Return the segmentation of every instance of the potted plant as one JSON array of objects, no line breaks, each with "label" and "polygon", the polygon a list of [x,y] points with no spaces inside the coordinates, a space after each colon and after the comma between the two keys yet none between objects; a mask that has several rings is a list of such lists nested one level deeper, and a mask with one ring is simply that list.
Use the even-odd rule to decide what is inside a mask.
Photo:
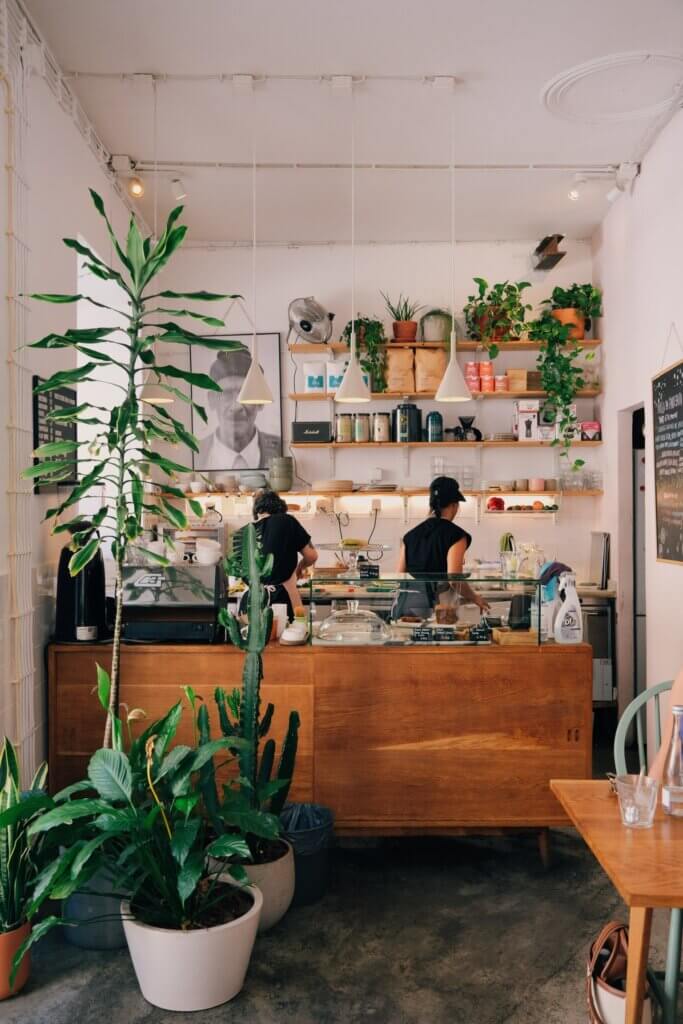
[{"label": "potted plant", "polygon": [[421,340],[425,342],[442,342],[445,344],[450,338],[452,328],[453,320],[452,314],[447,310],[439,308],[431,309],[420,318],[419,325]]},{"label": "potted plant", "polygon": [[385,293],[381,292],[388,311],[393,320],[393,332],[394,340],[410,342],[416,340],[418,325],[415,316],[421,307],[419,303],[413,302],[400,294],[397,302],[393,303]]},{"label": "potted plant", "polygon": [[[122,571],[129,545],[141,538],[143,511],[176,529],[187,526],[186,515],[167,498],[185,498],[182,489],[166,483],[163,497],[146,494],[143,483],[153,465],[169,478],[192,470],[155,452],[153,447],[158,441],[199,451],[196,439],[163,405],[146,405],[141,396],[145,377],[153,379],[170,396],[190,404],[205,422],[205,410],[179,387],[179,382],[219,393],[222,386],[207,375],[156,362],[154,343],[204,347],[223,352],[244,348],[240,343],[219,335],[204,336],[191,331],[175,322],[190,317],[212,327],[225,326],[222,320],[187,309],[169,309],[156,300],[194,300],[204,302],[239,297],[207,292],[152,291],[154,280],[183,241],[188,227],[176,224],[184,208],[180,205],[171,212],[161,237],[155,242],[151,237],[143,238],[133,216],[123,245],[115,236],[100,196],[90,189],[94,206],[105,221],[121,270],[109,266],[76,239],[64,238],[65,246],[86,257],[86,269],[98,278],[117,283],[127,298],[128,310],[119,313],[127,322],[125,329],[108,326],[51,333],[29,346],[38,349],[66,349],[88,360],[74,369],[59,371],[37,386],[34,393],[45,393],[117,370],[123,377],[123,399],[108,411],[83,401],[73,409],[57,409],[47,417],[62,423],[96,422],[101,428],[93,440],[66,440],[46,443],[34,451],[35,464],[21,474],[47,486],[72,477],[75,469],[80,470],[79,482],[45,517],[53,522],[52,533],[70,532],[73,555],[68,566],[72,575],[77,575],[107,541],[115,562],[115,615],[111,670],[111,713],[118,707],[122,610]],[[36,293],[31,298],[60,305],[81,300],[101,306],[91,298],[78,294]],[[102,498],[100,510],[85,523],[84,515],[71,515],[80,499],[95,495]],[[113,713],[106,717],[104,745],[109,745]],[[148,550],[145,555],[165,566],[169,559]],[[119,348],[114,357],[101,346],[112,340]],[[189,501],[196,515],[202,514],[199,502]],[[105,480],[109,485],[108,493],[101,488]]]},{"label": "potted plant", "polygon": [[[216,838],[210,834],[208,817],[201,800],[201,771],[214,757],[240,745],[240,740],[224,738],[191,746],[179,744],[170,749],[183,714],[180,701],[124,749],[122,722],[110,709],[110,683],[108,674],[98,666],[98,696],[111,718],[112,748],[97,749],[89,761],[87,779],[61,794],[27,825],[29,839],[76,825],[71,838],[36,877],[31,909],[34,914],[47,898],[59,898],[103,871],[112,879],[112,889],[124,895],[121,908],[127,942],[143,996],[151,1003],[164,1009],[188,1012],[210,1008],[230,1000],[241,990],[255,939],[263,899],[258,889],[242,886],[243,872],[237,867],[224,867],[223,857],[248,855],[246,841],[237,827]],[[27,949],[53,926],[72,922],[51,916],[40,922],[15,956],[15,971]],[[95,794],[71,800],[75,791]],[[219,867],[212,866],[211,858],[221,858]]]},{"label": "potted plant", "polygon": [[[220,617],[234,645],[245,652],[241,689],[227,694],[221,687],[214,692],[224,739],[237,754],[240,776],[224,785],[222,799],[218,795],[213,766],[207,763],[203,779],[204,799],[215,830],[219,835],[237,826],[245,833],[248,849],[240,860],[250,880],[260,887],[264,899],[261,930],[266,930],[279,921],[291,904],[294,892],[294,864],[292,846],[282,838],[279,817],[287,797],[294,771],[300,720],[297,711],[290,712],[287,732],[281,746],[277,769],[274,774],[276,747],[274,739],[268,737],[274,711],[273,703],[261,714],[260,686],[263,676],[262,653],[272,630],[272,610],[266,605],[266,595],[261,579],[269,574],[273,556],[263,557],[254,524],[249,524],[236,535],[233,554],[226,568],[229,573],[248,581],[248,623],[245,637],[239,619],[222,610]],[[199,709],[198,724],[200,735],[210,742],[206,709]]]},{"label": "potted plant", "polygon": [[43,804],[47,766],[43,763],[37,771],[27,794],[21,791],[17,757],[11,741],[5,737],[0,753],[0,1000],[16,994],[25,986],[30,973],[30,960],[27,956],[10,984],[11,967],[16,953],[29,937],[30,931],[29,911],[32,889],[43,862],[43,837],[31,838],[28,834],[28,821],[25,812]]},{"label": "potted plant", "polygon": [[522,335],[526,313],[532,309],[531,305],[524,303],[522,293],[531,283],[523,281],[515,283],[506,281],[489,286],[485,279],[477,277],[473,279],[478,288],[476,294],[469,295],[464,310],[467,332],[470,338],[480,341],[486,347],[491,358],[495,358],[499,351],[499,343],[517,339]]},{"label": "potted plant", "polygon": [[[561,322],[550,314],[546,313],[529,325],[529,338],[540,343],[537,365],[541,373],[541,385],[546,394],[543,415],[546,422],[555,424],[557,435],[551,444],[561,448],[561,456],[567,458],[576,426],[576,416],[573,410],[573,404],[577,393],[584,385],[581,368],[575,365],[575,361],[582,351],[580,345],[570,337],[571,325]],[[578,470],[585,464],[583,459],[575,459],[571,469]]]},{"label": "potted plant", "polygon": [[[359,354],[361,368],[369,375],[372,392],[382,392],[386,390],[386,354],[385,349],[386,339],[382,322],[375,318],[362,317],[359,313],[354,322],[357,342],[360,350]],[[341,339],[346,345],[350,347],[351,325],[349,320],[344,329]]]},{"label": "potted plant", "polygon": [[591,329],[592,318],[602,316],[602,292],[590,283],[581,285],[574,283],[569,288],[555,287],[549,299],[544,300],[544,304],[549,306],[551,315],[562,323],[570,326],[569,339],[574,340],[583,340],[586,331]]}]

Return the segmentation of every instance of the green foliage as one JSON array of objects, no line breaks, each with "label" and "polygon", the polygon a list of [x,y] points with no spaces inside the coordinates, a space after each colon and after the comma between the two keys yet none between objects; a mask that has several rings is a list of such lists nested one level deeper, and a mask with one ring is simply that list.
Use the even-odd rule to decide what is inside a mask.
[{"label": "green foliage", "polygon": [[45,844],[42,837],[29,837],[28,825],[50,801],[44,791],[47,772],[46,764],[41,766],[32,781],[28,792],[22,793],[20,786],[19,769],[15,750],[10,740],[6,737],[0,750],[0,934],[15,929],[27,919],[32,887],[43,865]]},{"label": "green foliage", "polygon": [[484,278],[473,278],[478,292],[469,296],[464,309],[467,331],[470,338],[481,341],[487,347],[490,357],[494,358],[499,352],[498,342],[504,342],[519,338],[524,328],[526,313],[532,309],[531,305],[524,303],[522,293],[531,283],[523,281],[515,283],[506,281],[490,286]]},{"label": "green foliage", "polygon": [[551,310],[576,308],[584,315],[586,329],[590,329],[591,319],[602,315],[602,291],[589,283],[580,285],[575,283],[568,288],[563,288],[558,286],[554,288],[549,299],[544,300],[544,305],[548,305]]},{"label": "green foliage", "polygon": [[[239,621],[223,609],[220,616],[222,624],[228,629],[233,643],[245,652],[245,657],[241,690],[228,694],[222,687],[216,690],[215,697],[222,734],[230,744],[241,739],[243,746],[236,751],[241,774],[235,782],[224,786],[219,818],[225,827],[236,826],[256,837],[272,839],[279,835],[279,815],[287,797],[294,772],[300,721],[298,712],[292,710],[275,772],[275,743],[267,738],[275,709],[270,703],[262,715],[260,688],[263,675],[262,651],[270,636],[272,621],[272,609],[265,607],[267,597],[261,580],[271,569],[270,557],[263,557],[254,524],[249,524],[236,535],[232,558],[225,567],[228,572],[246,579],[249,585],[248,600],[248,621],[246,637],[242,636]],[[205,803],[212,803],[216,780],[207,777],[208,800],[205,792]],[[258,844],[251,840],[252,849]],[[260,740],[266,740],[261,749]]]},{"label": "green foliage", "polygon": [[427,318],[440,318],[446,323],[446,335],[449,337],[453,326],[453,317],[450,311],[442,308],[434,308],[429,310],[420,318],[419,325],[419,332],[421,337],[424,338],[424,323]]},{"label": "green foliage", "polygon": [[[537,365],[541,373],[543,390],[547,393],[543,413],[547,421],[557,423],[560,437],[553,443],[561,448],[560,454],[566,459],[569,455],[572,436],[576,426],[576,417],[570,408],[579,390],[585,386],[580,367],[575,366],[575,361],[582,352],[581,344],[569,339],[571,325],[562,324],[547,312],[529,325],[529,338],[540,343]],[[583,460],[575,460],[571,467],[577,471],[583,464]]]},{"label": "green foliage", "polygon": [[[121,269],[110,267],[77,239],[64,239],[65,245],[86,258],[86,268],[96,277],[117,282],[127,297],[127,310],[115,310],[124,321],[123,328],[109,326],[52,333],[32,343],[33,348],[65,348],[87,356],[88,361],[76,368],[58,371],[36,388],[37,393],[51,392],[60,387],[84,381],[106,380],[113,366],[119,371],[121,400],[111,410],[81,402],[76,409],[51,413],[53,420],[97,426],[94,441],[60,442],[35,449],[35,463],[22,474],[40,484],[54,483],[79,473],[79,482],[45,516],[53,521],[53,533],[63,529],[59,518],[80,499],[98,493],[106,482],[110,489],[97,522],[73,534],[71,545],[74,554],[68,566],[72,575],[79,573],[97,554],[103,544],[109,543],[117,566],[117,602],[110,709],[115,710],[118,700],[118,674],[121,625],[121,570],[129,544],[137,542],[143,532],[142,517],[146,511],[174,528],[184,525],[185,517],[172,503],[143,494],[142,482],[152,462],[170,479],[188,467],[162,457],[152,450],[159,440],[197,450],[197,442],[189,431],[162,407],[147,405],[142,397],[145,378],[151,379],[170,395],[190,404],[206,422],[206,411],[174,382],[220,392],[220,386],[210,376],[157,363],[154,348],[156,342],[230,352],[244,347],[239,342],[220,335],[205,336],[180,327],[176,320],[189,317],[214,327],[225,326],[221,320],[185,308],[173,309],[154,306],[157,298],[208,301],[237,297],[208,292],[150,292],[151,283],[183,242],[187,228],[177,224],[184,207],[173,208],[160,239],[143,238],[132,216],[124,244],[116,237],[99,194],[90,189],[93,204],[104,221]],[[33,299],[58,305],[77,302],[86,296],[40,292],[32,294]],[[160,323],[157,318],[171,314],[174,320]],[[93,305],[108,309],[104,304],[88,299]],[[110,344],[116,345],[117,357],[111,354]],[[107,342],[107,350],[97,347]]]},{"label": "green foliage", "polygon": [[408,322],[413,321],[418,311],[422,308],[420,304],[412,301],[400,294],[398,300],[394,303],[384,292],[380,292],[385,302],[387,310],[394,321],[399,322]]},{"label": "green foliage", "polygon": [[[358,314],[354,321],[354,326],[357,342],[360,349],[359,358],[362,369],[370,375],[371,381],[371,391],[382,392],[386,390],[386,339],[382,322],[377,319],[365,317]],[[350,346],[351,330],[351,320],[344,327],[341,340]]]}]

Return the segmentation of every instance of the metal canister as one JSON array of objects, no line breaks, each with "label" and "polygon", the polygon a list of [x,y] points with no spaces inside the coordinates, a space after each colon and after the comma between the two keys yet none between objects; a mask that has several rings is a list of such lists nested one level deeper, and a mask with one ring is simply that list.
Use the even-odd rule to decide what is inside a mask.
[{"label": "metal canister", "polygon": [[353,423],[354,441],[358,443],[366,443],[370,441],[370,415],[366,413],[355,413],[353,419]]},{"label": "metal canister", "polygon": [[428,414],[426,421],[427,437],[427,442],[442,442],[444,438],[443,429],[443,416],[437,411],[433,411]]},{"label": "metal canister", "polygon": [[335,439],[337,443],[348,443],[352,442],[354,437],[353,416],[348,414],[337,414],[335,418]]},{"label": "metal canister", "polygon": [[372,419],[372,438],[375,443],[385,443],[391,441],[391,417],[389,413],[374,413]]}]

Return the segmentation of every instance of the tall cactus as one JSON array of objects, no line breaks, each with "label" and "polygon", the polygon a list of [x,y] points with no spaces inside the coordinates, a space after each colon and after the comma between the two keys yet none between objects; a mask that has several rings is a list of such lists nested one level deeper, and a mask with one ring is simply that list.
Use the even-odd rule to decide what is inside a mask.
[{"label": "tall cactus", "polygon": [[272,608],[264,607],[267,595],[261,579],[272,571],[272,555],[263,555],[258,535],[253,524],[249,524],[236,534],[232,556],[227,560],[226,571],[247,580],[249,586],[247,610],[248,618],[246,638],[242,636],[239,621],[222,609],[219,620],[227,628],[231,641],[245,653],[241,693],[227,694],[221,687],[216,690],[215,697],[222,731],[225,736],[236,736],[245,741],[237,751],[243,791],[253,809],[267,808],[274,814],[279,815],[287,796],[294,771],[300,720],[297,710],[290,713],[287,732],[282,746],[275,778],[271,778],[276,743],[268,738],[259,757],[259,740],[267,738],[275,706],[269,704],[261,717],[260,685],[263,678],[263,651],[272,630]]}]

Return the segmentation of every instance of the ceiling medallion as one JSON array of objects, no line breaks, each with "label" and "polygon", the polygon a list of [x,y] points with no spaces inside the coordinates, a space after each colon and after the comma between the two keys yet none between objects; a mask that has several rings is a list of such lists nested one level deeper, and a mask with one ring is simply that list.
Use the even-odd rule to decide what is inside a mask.
[{"label": "ceiling medallion", "polygon": [[[601,57],[566,70],[547,82],[541,90],[541,103],[554,115],[577,123],[592,124],[619,123],[642,118],[653,118],[667,111],[683,94],[683,54],[658,51],[631,51]],[[618,96],[637,74],[639,83],[644,82],[649,70],[657,72],[659,78],[670,69],[670,81],[662,87],[665,93],[646,105],[622,110],[603,110],[587,96],[582,97],[585,109],[581,109],[581,101],[577,106],[575,96],[578,85],[603,76],[603,84],[609,81],[611,94]]]}]

